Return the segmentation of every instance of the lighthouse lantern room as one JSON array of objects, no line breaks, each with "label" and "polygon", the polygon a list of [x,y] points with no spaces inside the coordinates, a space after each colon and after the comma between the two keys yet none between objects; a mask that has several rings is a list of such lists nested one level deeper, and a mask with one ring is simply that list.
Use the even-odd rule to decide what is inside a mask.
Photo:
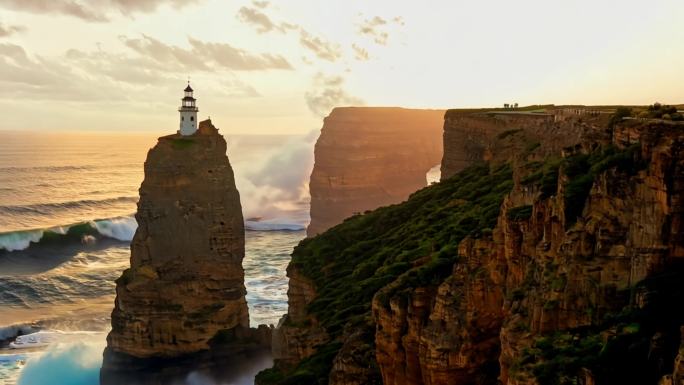
[{"label": "lighthouse lantern room", "polygon": [[184,91],[184,95],[181,106],[179,109],[180,115],[180,135],[187,136],[194,134],[197,130],[197,115],[198,109],[196,105],[196,100],[193,96],[193,90],[188,81],[188,84]]}]

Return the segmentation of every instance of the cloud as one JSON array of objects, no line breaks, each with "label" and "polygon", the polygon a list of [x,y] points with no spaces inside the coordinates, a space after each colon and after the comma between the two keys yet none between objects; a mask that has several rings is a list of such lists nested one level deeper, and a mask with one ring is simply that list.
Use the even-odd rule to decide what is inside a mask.
[{"label": "cloud", "polygon": [[359,32],[364,35],[367,35],[373,38],[376,43],[382,45],[386,45],[389,37],[389,33],[381,29],[383,26],[387,25],[388,22],[384,19],[376,15],[374,18],[364,21],[359,27]]},{"label": "cloud", "polygon": [[102,75],[116,81],[134,84],[157,85],[169,80],[169,77],[165,75],[165,67],[145,56],[133,57],[122,54],[109,53],[104,51],[86,52],[74,49],[71,49],[66,52],[65,57],[73,66],[89,73]]},{"label": "cloud", "polygon": [[[327,41],[320,37],[314,35],[303,28],[299,25],[285,22],[277,23],[259,9],[246,7],[241,7],[238,12],[237,17],[240,20],[255,27],[258,33],[265,33],[275,31],[282,33],[286,33],[290,31],[299,31],[299,41],[302,47],[310,51],[318,58],[332,62],[336,61],[342,57],[340,45]],[[265,9],[270,3],[253,1],[253,4],[258,8]]]},{"label": "cloud", "polygon": [[269,32],[278,28],[265,13],[253,8],[241,7],[238,12],[237,18],[242,21],[254,25],[258,33],[264,33]]},{"label": "cloud", "polygon": [[199,0],[0,0],[0,6],[10,10],[21,11],[39,14],[60,14],[74,17],[91,22],[107,22],[110,18],[111,12],[117,12],[124,15],[130,15],[137,12],[148,13],[155,11],[159,7],[167,4],[176,7],[182,7],[192,3],[196,3]]},{"label": "cloud", "polygon": [[40,87],[48,85],[53,85],[61,83],[59,75],[67,75],[59,71],[50,70],[43,62],[30,60],[23,49],[18,46],[10,44],[2,44],[0,47],[0,81],[10,82],[20,86],[27,86]]},{"label": "cloud", "polygon": [[326,41],[319,37],[314,36],[308,32],[300,28],[300,41],[301,45],[314,53],[318,58],[333,62],[339,59],[342,55],[339,44],[337,44]]},{"label": "cloud", "polygon": [[356,59],[360,61],[365,61],[369,60],[369,55],[368,51],[364,48],[354,43],[353,45],[352,43],[352,48],[354,52],[355,56]]},{"label": "cloud", "polygon": [[4,24],[0,22],[0,37],[7,37],[25,30],[25,27],[13,25],[4,25]]},{"label": "cloud", "polygon": [[263,9],[269,6],[271,4],[267,1],[258,1],[254,0],[252,3],[257,7]]},{"label": "cloud", "polygon": [[241,7],[238,12],[237,17],[240,20],[255,27],[258,33],[265,33],[273,31],[277,31],[282,33],[286,33],[291,30],[297,30],[301,28],[298,25],[285,22],[282,22],[277,24],[271,20],[271,18],[260,10],[265,8],[270,4],[267,2],[262,2],[254,1],[253,4],[258,8]]},{"label": "cloud", "polygon": [[269,70],[271,69],[290,70],[294,68],[283,56],[266,53],[253,54],[225,43],[217,43],[205,42],[189,37],[190,49],[169,45],[146,35],[141,38],[135,39],[122,36],[121,40],[129,48],[141,55],[151,58],[158,63],[182,70],[214,71],[218,69],[226,69],[240,71]]},{"label": "cloud", "polygon": [[[112,53],[101,50],[87,52],[81,50],[71,49],[61,56],[46,58],[38,56],[30,56],[21,46],[5,43],[0,45],[0,87],[12,87],[12,93],[5,93],[0,99],[60,100],[71,101],[112,103],[143,99],[147,96],[154,100],[154,95],[170,87],[177,87],[179,73],[197,72],[203,70],[221,73],[221,80],[208,84],[213,91],[225,97],[256,97],[260,96],[257,90],[242,81],[228,69],[215,63],[223,57],[218,54],[212,54],[209,48],[207,55],[213,55],[211,60],[202,57],[196,63],[189,54],[184,63],[178,57],[184,58],[185,51],[181,49],[177,53],[153,57],[144,44],[131,52]],[[155,47],[163,52],[170,48],[158,41]],[[195,41],[196,45],[207,44]]]},{"label": "cloud", "polygon": [[241,49],[237,49],[226,43],[208,43],[193,39],[189,40],[193,48],[193,52],[201,57],[213,62],[217,65],[234,70],[255,70],[278,69],[289,70],[293,69],[289,62],[283,57],[279,55],[267,54],[251,54]]},{"label": "cloud", "polygon": [[405,25],[404,19],[400,16],[395,17],[390,20],[385,19],[379,16],[372,17],[374,18],[364,20],[358,27],[359,34],[368,36],[376,43],[380,45],[387,45],[389,37],[389,32],[387,32],[387,28],[392,24],[403,26]]},{"label": "cloud", "polygon": [[362,100],[347,93],[343,88],[344,80],[341,76],[327,76],[320,73],[314,77],[314,89],[305,94],[305,99],[308,107],[313,113],[321,117],[327,116],[334,107],[342,106],[357,105],[361,105],[365,104]]}]

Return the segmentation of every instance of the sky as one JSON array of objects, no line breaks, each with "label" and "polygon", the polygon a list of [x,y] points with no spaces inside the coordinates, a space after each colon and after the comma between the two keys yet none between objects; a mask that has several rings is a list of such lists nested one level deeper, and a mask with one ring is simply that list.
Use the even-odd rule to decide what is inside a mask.
[{"label": "sky", "polygon": [[192,83],[202,119],[210,116],[217,127],[227,134],[303,134],[318,128],[334,106],[397,106],[417,108],[499,107],[505,103],[534,104],[619,104],[684,103],[684,50],[680,49],[684,36],[684,0],[510,0],[506,1],[438,0],[423,1],[379,0],[0,0],[0,111],[0,130],[50,130],[150,132],[175,131],[178,127],[178,108],[188,77]]}]

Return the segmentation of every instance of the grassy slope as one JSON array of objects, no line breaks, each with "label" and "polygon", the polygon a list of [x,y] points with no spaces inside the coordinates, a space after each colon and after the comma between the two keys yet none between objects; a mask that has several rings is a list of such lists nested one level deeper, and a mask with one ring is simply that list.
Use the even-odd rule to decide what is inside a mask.
[{"label": "grassy slope", "polygon": [[[318,295],[307,309],[322,323],[334,340],[321,347],[316,355],[305,361],[284,381],[280,375],[272,370],[261,374],[260,383],[296,383],[300,385],[326,383],[334,356],[341,346],[339,339],[345,326],[353,325],[356,331],[371,327],[370,320],[371,300],[376,292],[413,267],[412,282],[417,285],[440,281],[451,273],[452,264],[456,261],[458,243],[468,235],[478,235],[482,230],[494,228],[503,198],[513,187],[512,172],[507,164],[492,170],[489,165],[481,164],[469,168],[450,179],[415,192],[405,203],[381,208],[369,213],[352,217],[341,224],[316,237],[302,241],[293,252],[292,263],[316,284]],[[374,350],[372,333],[367,333],[368,350]],[[372,353],[368,359],[375,361]]]}]

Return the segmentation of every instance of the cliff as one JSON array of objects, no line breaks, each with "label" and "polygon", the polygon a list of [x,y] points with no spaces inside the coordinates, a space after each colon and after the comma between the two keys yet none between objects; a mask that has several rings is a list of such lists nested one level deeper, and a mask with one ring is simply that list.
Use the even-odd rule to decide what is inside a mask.
[{"label": "cliff", "polygon": [[115,307],[112,313],[112,329],[107,338],[103,373],[141,368],[168,360],[180,360],[225,342],[233,344],[229,351],[238,355],[250,344],[242,342],[261,336],[263,341],[269,339],[268,330],[263,328],[258,332],[250,330],[242,261],[244,256],[244,225],[239,194],[235,186],[234,175],[226,154],[226,142],[209,120],[200,123],[199,131],[191,136],[172,135],[159,138],[157,145],[149,151],[145,165],[145,178],[141,186],[136,219],[139,225],[131,244],[131,265],[117,281]]},{"label": "cliff", "polygon": [[341,222],[347,217],[383,206],[404,201],[410,194],[426,186],[426,173],[433,167],[439,164],[442,156],[442,140],[443,110],[424,110],[393,108],[373,108],[352,107],[348,108],[336,108],[326,117],[315,147],[315,162],[309,185],[311,197],[311,221],[307,231],[309,236],[316,235]]},{"label": "cliff", "polygon": [[[499,159],[511,159],[517,154],[534,151],[538,155],[559,154],[563,148],[580,143],[582,139],[591,136],[606,136],[605,128],[611,115],[606,111],[588,109],[582,106],[533,106],[514,110],[448,110],[445,115],[443,135],[444,153],[441,165],[441,178],[447,179],[469,166],[480,161],[488,161],[495,157]],[[510,145],[503,154],[492,151],[493,146],[507,140]],[[528,137],[527,141],[516,140],[514,136],[522,132]]]},{"label": "cliff", "polygon": [[[287,274],[297,278],[288,293],[291,307],[274,338],[281,342],[281,358],[276,357],[276,367],[259,375],[258,384],[380,384],[393,385],[486,384],[523,385],[566,384],[669,384],[682,378],[681,328],[684,324],[684,206],[684,125],[656,120],[627,120],[609,126],[609,115],[574,110],[570,118],[555,110],[548,118],[525,120],[489,136],[482,152],[487,162],[470,165],[438,184],[416,192],[406,202],[354,217],[318,236],[304,241],[295,250]],[[564,148],[547,140],[562,126],[577,128],[563,140]],[[499,118],[476,116],[469,118],[478,121]]]}]

